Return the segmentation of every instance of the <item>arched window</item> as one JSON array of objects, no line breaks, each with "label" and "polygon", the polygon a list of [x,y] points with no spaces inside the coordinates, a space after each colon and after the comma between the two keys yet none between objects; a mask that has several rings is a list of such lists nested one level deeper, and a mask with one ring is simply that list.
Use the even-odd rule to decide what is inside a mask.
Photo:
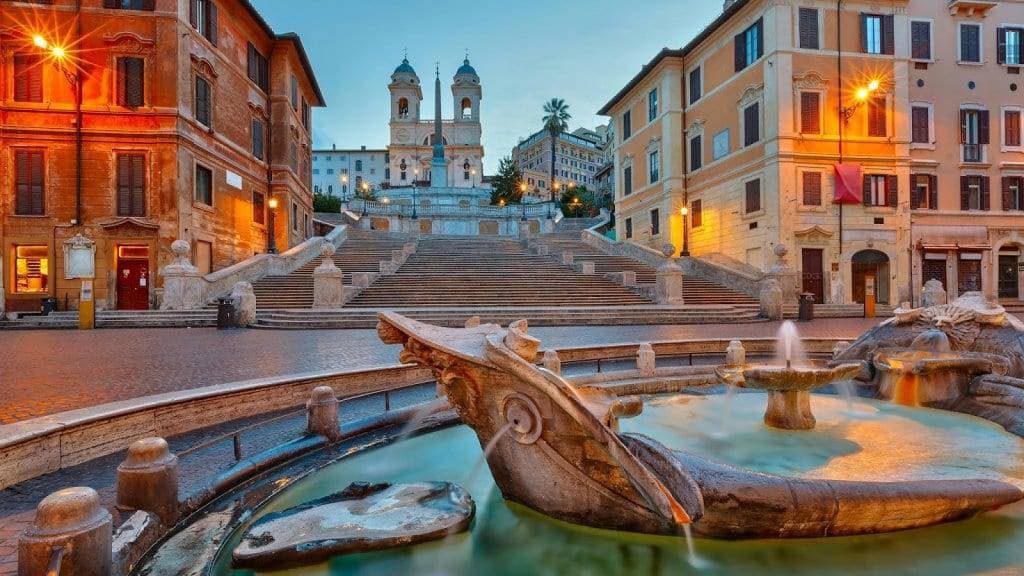
[{"label": "arched window", "polygon": [[462,113],[462,119],[472,119],[472,101],[467,97],[462,99],[461,103]]},{"label": "arched window", "polygon": [[408,118],[409,114],[409,103],[408,99],[403,97],[399,99],[398,106],[398,114],[399,118]]}]

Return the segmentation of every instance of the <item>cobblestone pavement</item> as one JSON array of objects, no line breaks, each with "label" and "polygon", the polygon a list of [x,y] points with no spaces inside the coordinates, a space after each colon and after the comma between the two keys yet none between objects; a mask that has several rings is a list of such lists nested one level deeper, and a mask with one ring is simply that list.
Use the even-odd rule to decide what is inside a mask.
[{"label": "cobblestone pavement", "polygon": [[[7,424],[40,416],[132,398],[237,381],[315,371],[351,369],[397,363],[398,347],[381,344],[374,330],[277,331],[257,330],[220,332],[213,329],[130,329],[86,331],[0,331],[0,424]],[[778,323],[660,326],[554,327],[532,328],[531,333],[541,338],[545,347],[585,346],[606,343],[696,338],[767,337],[776,334]],[[806,336],[853,338],[877,322],[863,319],[827,319],[799,325]]]}]

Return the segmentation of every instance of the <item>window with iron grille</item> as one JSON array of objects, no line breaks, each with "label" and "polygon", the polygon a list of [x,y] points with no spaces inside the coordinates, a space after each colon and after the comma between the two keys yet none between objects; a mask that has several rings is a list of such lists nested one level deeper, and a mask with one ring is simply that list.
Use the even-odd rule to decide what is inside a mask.
[{"label": "window with iron grille", "polygon": [[118,81],[118,105],[128,107],[139,107],[144,105],[145,67],[145,59],[134,57],[121,57],[117,59]]},{"label": "window with iron grille", "polygon": [[146,158],[145,154],[138,153],[117,154],[117,208],[118,216],[146,216],[146,169],[145,164]]}]

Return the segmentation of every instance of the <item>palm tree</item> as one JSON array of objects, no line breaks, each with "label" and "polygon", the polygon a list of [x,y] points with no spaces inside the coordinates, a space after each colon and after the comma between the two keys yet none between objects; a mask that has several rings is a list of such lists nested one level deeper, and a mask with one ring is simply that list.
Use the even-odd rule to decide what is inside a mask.
[{"label": "palm tree", "polygon": [[549,186],[551,202],[554,200],[554,188],[556,173],[556,146],[560,134],[568,130],[568,122],[572,117],[568,110],[569,108],[568,104],[561,98],[553,98],[544,104],[543,109],[545,116],[543,117],[544,127],[549,133],[551,137],[551,165]]}]

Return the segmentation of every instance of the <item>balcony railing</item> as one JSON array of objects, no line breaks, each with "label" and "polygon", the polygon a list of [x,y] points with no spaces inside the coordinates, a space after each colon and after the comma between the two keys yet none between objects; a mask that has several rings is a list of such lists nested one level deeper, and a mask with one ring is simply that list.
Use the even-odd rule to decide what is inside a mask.
[{"label": "balcony railing", "polygon": [[983,161],[983,150],[981,144],[964,144],[963,154],[964,162],[975,163],[979,163]]},{"label": "balcony railing", "polygon": [[418,217],[450,217],[507,219],[549,217],[553,218],[558,214],[559,208],[553,203],[545,203],[521,205],[493,206],[469,206],[436,204],[415,206],[408,204],[399,204],[355,199],[348,202],[348,209],[353,212],[377,215],[412,217],[414,213]]}]

